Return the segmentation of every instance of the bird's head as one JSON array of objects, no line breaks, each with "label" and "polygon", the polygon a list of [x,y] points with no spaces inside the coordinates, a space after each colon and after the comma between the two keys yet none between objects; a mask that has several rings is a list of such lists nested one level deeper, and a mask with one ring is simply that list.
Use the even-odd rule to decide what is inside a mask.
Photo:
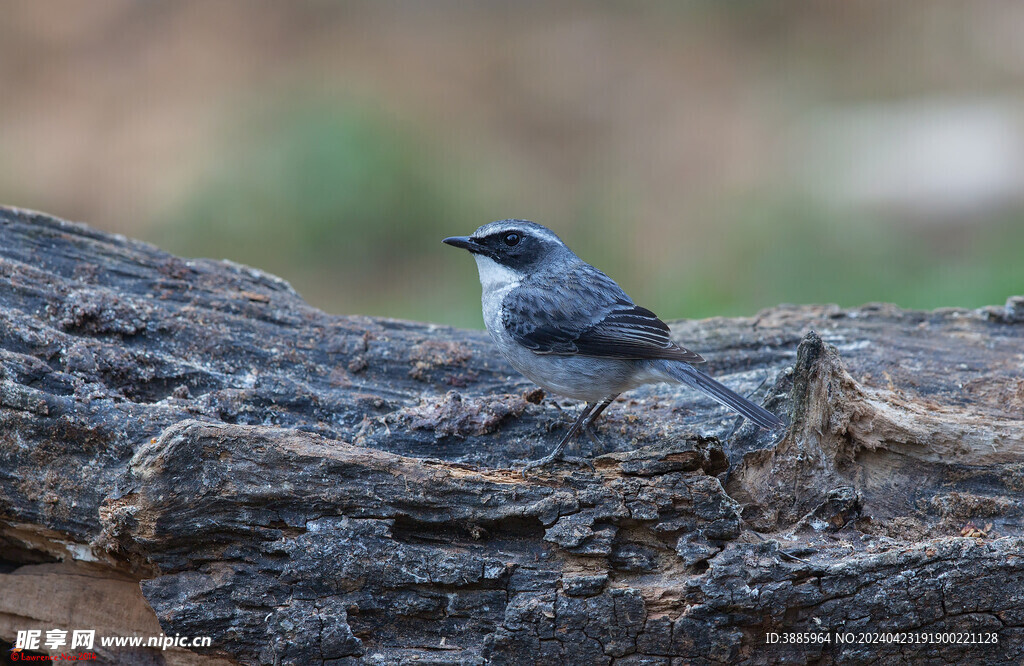
[{"label": "bird's head", "polygon": [[576,257],[554,232],[541,225],[529,221],[514,219],[507,219],[489,223],[480,227],[470,236],[444,238],[444,243],[467,250],[473,254],[480,270],[481,280],[486,283],[485,271],[503,274],[508,279],[520,280],[524,276],[546,268],[556,268],[564,262]]}]

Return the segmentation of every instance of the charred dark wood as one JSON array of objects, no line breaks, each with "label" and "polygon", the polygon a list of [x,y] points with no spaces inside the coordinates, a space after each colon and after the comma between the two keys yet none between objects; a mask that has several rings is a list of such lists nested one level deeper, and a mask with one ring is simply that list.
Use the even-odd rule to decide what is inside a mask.
[{"label": "charred dark wood", "polygon": [[[0,640],[12,643],[14,629],[67,617],[61,581],[90,579],[109,591],[77,614],[83,623],[107,621],[110,633],[151,628],[148,602],[165,634],[213,637],[198,653],[240,663],[571,663],[575,664],[1013,662],[1024,659],[1024,298],[980,310],[903,311],[887,305],[778,307],[749,318],[673,322],[673,336],[708,359],[708,371],[791,421],[786,433],[761,432],[686,389],[662,385],[633,391],[608,408],[594,438],[578,441],[575,454],[593,457],[595,470],[565,464],[524,478],[509,463],[544,454],[572,421],[497,357],[484,333],[394,320],[331,316],[310,307],[281,279],[229,262],[179,259],[148,245],[24,211],[0,208]],[[919,641],[950,631],[999,642],[837,642],[838,635],[904,631]],[[771,633],[830,636],[829,643],[769,643]],[[106,620],[104,603],[136,607],[136,620]],[[198,657],[182,650],[145,656],[182,664]],[[137,661],[141,654],[110,648],[107,659]]]}]

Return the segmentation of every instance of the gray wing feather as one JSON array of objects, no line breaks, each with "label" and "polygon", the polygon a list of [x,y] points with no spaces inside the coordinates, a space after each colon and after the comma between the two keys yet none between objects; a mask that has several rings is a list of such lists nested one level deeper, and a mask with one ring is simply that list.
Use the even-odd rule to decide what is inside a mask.
[{"label": "gray wing feather", "polygon": [[506,330],[516,341],[539,354],[578,355],[626,359],[648,359],[661,358],[696,363],[705,361],[700,355],[680,347],[671,341],[669,327],[651,311],[635,305],[614,281],[590,265],[582,263],[561,276],[536,276],[510,292],[503,301],[503,323]]}]

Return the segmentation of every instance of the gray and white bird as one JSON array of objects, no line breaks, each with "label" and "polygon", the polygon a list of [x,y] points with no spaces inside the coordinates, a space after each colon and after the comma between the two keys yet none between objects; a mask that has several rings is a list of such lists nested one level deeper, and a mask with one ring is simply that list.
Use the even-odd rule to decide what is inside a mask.
[{"label": "gray and white bird", "polygon": [[449,237],[442,242],[471,252],[477,263],[482,290],[482,306],[485,325],[498,350],[515,369],[548,392],[587,402],[577,420],[549,455],[527,464],[527,468],[542,466],[557,458],[568,441],[590,425],[619,394],[644,384],[665,382],[682,383],[701,391],[760,426],[770,430],[784,425],[778,417],[719,383],[691,365],[705,361],[699,354],[674,344],[668,326],[651,311],[636,305],[615,281],[574,254],[555,233],[540,224],[510,218],[481,226],[471,236]]}]

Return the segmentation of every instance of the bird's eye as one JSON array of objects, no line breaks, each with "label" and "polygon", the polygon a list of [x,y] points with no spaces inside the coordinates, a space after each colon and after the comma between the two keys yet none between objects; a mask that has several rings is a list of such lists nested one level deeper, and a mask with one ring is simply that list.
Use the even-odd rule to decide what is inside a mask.
[{"label": "bird's eye", "polygon": [[511,247],[519,244],[520,240],[520,234],[513,232],[505,234],[504,239],[505,244]]}]

